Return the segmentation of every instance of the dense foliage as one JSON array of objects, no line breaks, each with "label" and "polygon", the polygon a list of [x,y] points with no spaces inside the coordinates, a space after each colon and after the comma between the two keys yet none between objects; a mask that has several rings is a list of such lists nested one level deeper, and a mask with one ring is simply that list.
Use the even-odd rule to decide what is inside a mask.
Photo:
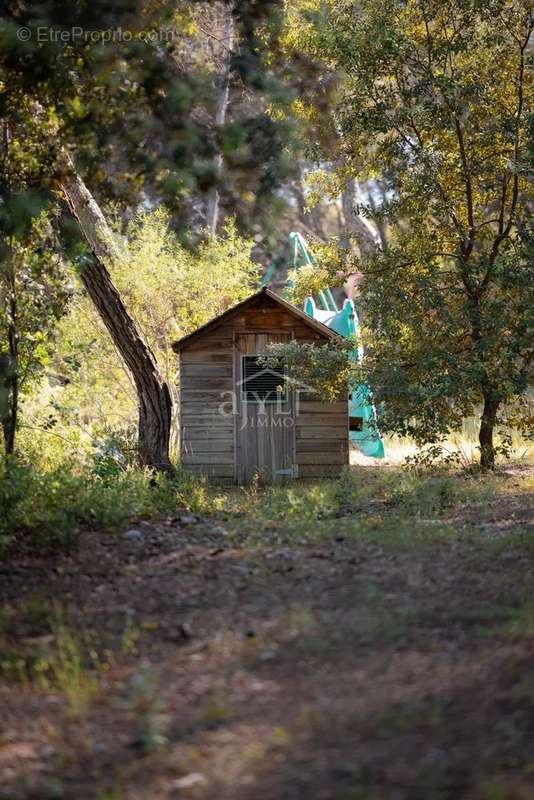
[{"label": "dense foliage", "polygon": [[8,454],[13,453],[19,410],[19,398],[35,389],[36,381],[42,377],[43,369],[51,363],[57,330],[57,323],[66,310],[70,295],[70,287],[62,261],[56,250],[53,229],[46,215],[35,216],[28,230],[22,230],[14,225],[4,249],[4,259],[0,266],[0,356],[0,420],[2,425],[5,448]]},{"label": "dense foliage", "polygon": [[340,339],[320,345],[312,343],[298,343],[295,339],[286,344],[274,344],[269,347],[269,354],[261,361],[274,370],[283,360],[285,379],[289,387],[333,403],[347,397],[347,385],[354,379],[357,368],[353,361],[352,352],[356,342]]},{"label": "dense foliage", "polygon": [[[503,407],[512,405],[515,417],[522,403],[525,424],[531,416],[523,400],[532,377],[534,318],[532,235],[532,108],[534,84],[530,58],[534,15],[529,2],[447,3],[419,0],[412,2],[332,2],[302,2],[292,26],[299,31],[296,42],[330,67],[339,82],[333,114],[339,134],[337,144],[339,186],[354,176],[369,181],[379,174],[387,179],[388,191],[379,204],[363,206],[358,211],[388,226],[388,240],[362,259],[361,301],[366,325],[366,373],[378,401],[385,401],[383,424],[387,429],[414,436],[418,442],[435,441],[459,427],[464,416],[482,407],[480,442],[482,462],[490,466],[494,461],[493,429],[502,418]],[[295,36],[289,28],[288,42],[295,47]]]},{"label": "dense foliage", "polygon": [[[257,230],[262,207],[267,207],[284,169],[283,146],[285,121],[277,121],[266,113],[270,92],[283,102],[281,87],[274,79],[267,54],[276,46],[277,2],[204,4],[191,2],[75,5],[66,13],[62,4],[49,0],[43,3],[15,3],[10,14],[1,17],[0,110],[2,117],[2,157],[0,161],[0,219],[4,233],[10,233],[6,221],[15,218],[16,225],[30,226],[36,207],[50,209],[50,218],[57,220],[58,244],[78,270],[85,289],[113,341],[137,395],[139,455],[141,463],[170,470],[169,445],[172,405],[169,388],[160,374],[169,371],[169,363],[160,368],[133,313],[121,297],[108,271],[121,274],[122,258],[109,233],[106,217],[110,202],[115,202],[121,221],[128,220],[139,208],[167,203],[172,226],[188,244],[198,244],[203,235],[207,197],[221,178],[220,159],[225,163],[224,177],[234,199],[230,216],[237,215],[243,228]],[[221,69],[248,94],[223,130],[214,111],[218,102]],[[238,45],[230,51],[212,46],[228,19],[235,25]],[[12,353],[7,368],[11,384],[21,367]],[[176,324],[187,328],[188,318]]]}]

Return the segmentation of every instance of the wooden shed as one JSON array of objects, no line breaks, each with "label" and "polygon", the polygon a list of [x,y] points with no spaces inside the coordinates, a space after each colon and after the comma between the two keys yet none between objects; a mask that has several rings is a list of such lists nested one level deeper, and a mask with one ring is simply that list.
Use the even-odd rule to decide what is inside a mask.
[{"label": "wooden shed", "polygon": [[264,288],[175,343],[172,348],[179,354],[181,463],[192,471],[227,483],[246,484],[258,473],[264,483],[300,478],[317,478],[337,475],[348,460],[349,425],[347,399],[332,404],[322,400],[300,385],[283,390],[283,365],[273,371],[258,363],[258,357],[266,353],[267,344],[295,340],[320,344],[339,335],[269,290]]}]

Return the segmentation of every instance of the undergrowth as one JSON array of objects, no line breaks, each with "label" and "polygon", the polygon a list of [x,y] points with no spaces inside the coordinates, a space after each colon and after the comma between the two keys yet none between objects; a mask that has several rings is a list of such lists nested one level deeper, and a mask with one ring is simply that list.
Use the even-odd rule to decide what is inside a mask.
[{"label": "undergrowth", "polygon": [[464,508],[477,516],[506,490],[506,477],[500,472],[491,475],[463,470],[397,466],[379,467],[355,466],[346,469],[339,479],[297,482],[265,487],[256,482],[243,489],[223,490],[184,470],[178,470],[170,477],[132,466],[105,474],[93,464],[81,461],[64,462],[46,467],[37,463],[13,459],[0,462],[0,556],[10,553],[15,545],[34,550],[68,549],[76,543],[79,532],[87,527],[111,532],[140,519],[154,519],[172,516],[184,508],[203,517],[214,515],[225,521],[230,534],[253,546],[286,543],[312,542],[337,536],[363,538],[382,544],[393,543],[405,547],[472,535],[476,526],[464,526],[460,517]]},{"label": "undergrowth", "polygon": [[404,548],[415,547],[426,542],[448,541],[473,534],[473,530],[464,527],[457,517],[467,508],[480,519],[483,510],[505,490],[505,478],[498,474],[490,476],[479,473],[472,474],[455,470],[417,470],[405,467],[374,468],[354,466],[337,479],[262,488],[257,485],[241,490],[233,499],[234,519],[230,518],[230,526],[234,534],[252,544],[269,546],[276,543],[315,542],[334,537],[361,538],[381,544],[394,544]]},{"label": "undergrowth", "polygon": [[[0,676],[4,681],[22,683],[48,692],[55,691],[60,693],[64,701],[67,714],[74,717],[82,717],[94,699],[102,689],[105,675],[112,665],[114,656],[110,652],[95,646],[94,637],[90,631],[73,625],[66,610],[56,602],[50,605],[39,598],[39,626],[43,635],[13,644],[13,635],[7,636],[5,631],[0,631]],[[27,604],[19,609],[23,623],[34,618],[36,609]]]},{"label": "undergrowth", "polygon": [[39,465],[12,459],[0,462],[0,557],[8,552],[16,544],[24,544],[33,549],[68,549],[76,543],[80,529],[92,527],[114,530],[132,520],[153,518],[174,514],[180,507],[201,513],[208,513],[216,507],[217,499],[204,482],[180,470],[172,476],[154,474],[151,470],[129,467],[110,476],[103,476],[88,465],[74,462],[61,464],[45,470]]}]

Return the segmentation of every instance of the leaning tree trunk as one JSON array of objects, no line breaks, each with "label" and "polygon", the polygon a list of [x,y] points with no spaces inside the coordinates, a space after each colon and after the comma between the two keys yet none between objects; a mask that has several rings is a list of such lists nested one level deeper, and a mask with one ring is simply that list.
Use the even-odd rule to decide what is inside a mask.
[{"label": "leaning tree trunk", "polygon": [[172,403],[169,390],[159,371],[154,354],[142,337],[133,319],[124,304],[117,289],[113,283],[106,265],[112,262],[117,252],[111,231],[100,208],[82,179],[76,172],[70,156],[64,155],[59,181],[61,190],[73,215],[77,220],[85,237],[96,259],[81,270],[80,275],[83,284],[131,374],[137,391],[139,414],[139,459],[141,464],[163,470],[170,470],[169,447]]},{"label": "leaning tree trunk", "polygon": [[480,458],[480,464],[483,469],[493,469],[495,465],[495,453],[493,437],[499,405],[499,401],[494,399],[487,395],[484,399],[484,403],[479,432]]}]

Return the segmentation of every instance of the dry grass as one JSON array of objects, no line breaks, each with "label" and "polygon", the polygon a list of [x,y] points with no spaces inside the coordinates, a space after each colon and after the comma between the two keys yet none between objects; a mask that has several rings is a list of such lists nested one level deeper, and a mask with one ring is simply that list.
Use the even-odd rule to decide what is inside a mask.
[{"label": "dry grass", "polygon": [[[464,423],[463,433],[448,437],[444,444],[445,454],[458,453],[460,457],[460,462],[465,466],[478,463],[479,455],[476,423],[475,419],[466,419]],[[385,458],[380,462],[385,465],[402,465],[408,457],[412,458],[421,452],[419,447],[411,440],[392,435],[384,437],[385,449]],[[512,451],[509,459],[497,458],[499,464],[534,464],[534,442],[526,440],[514,431],[508,431],[512,438]],[[364,455],[356,449],[352,449],[350,455],[351,464],[369,465],[376,464],[377,460]]]}]

